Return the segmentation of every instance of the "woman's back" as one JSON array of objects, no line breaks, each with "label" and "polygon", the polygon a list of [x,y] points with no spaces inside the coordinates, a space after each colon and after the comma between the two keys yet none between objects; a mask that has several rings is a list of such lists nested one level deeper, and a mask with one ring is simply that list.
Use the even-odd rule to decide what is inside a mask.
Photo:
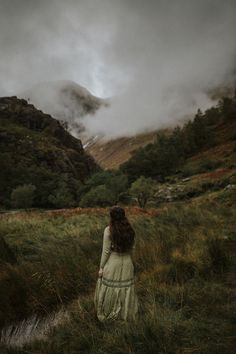
[{"label": "woman's back", "polygon": [[112,241],[112,247],[118,252],[126,252],[132,249],[134,242],[135,237],[135,233],[133,229],[125,215],[124,209],[119,207],[113,207],[111,210],[110,214],[111,216],[109,228],[111,241]]},{"label": "woman's back", "polygon": [[[115,231],[120,230],[116,235],[112,234],[112,217],[111,219],[110,225],[105,228],[103,240],[103,247],[99,270],[100,277],[97,283],[95,294],[95,305],[97,312],[98,319],[102,321],[113,319],[133,320],[136,316],[138,308],[138,302],[134,287],[134,268],[132,258],[132,252],[134,248],[134,232],[130,232],[130,240],[122,244],[122,240],[124,240],[119,232],[122,228],[117,227]],[[123,221],[122,218],[119,220],[115,220],[115,224]]]}]

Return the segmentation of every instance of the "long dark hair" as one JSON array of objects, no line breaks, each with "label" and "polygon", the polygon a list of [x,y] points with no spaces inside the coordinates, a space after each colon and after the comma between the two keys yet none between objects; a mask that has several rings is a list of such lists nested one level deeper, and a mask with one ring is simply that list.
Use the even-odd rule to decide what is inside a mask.
[{"label": "long dark hair", "polygon": [[125,210],[122,208],[118,206],[113,206],[110,210],[110,235],[114,251],[119,252],[125,252],[131,249],[133,245],[135,236],[135,232],[129,222],[125,215]]}]

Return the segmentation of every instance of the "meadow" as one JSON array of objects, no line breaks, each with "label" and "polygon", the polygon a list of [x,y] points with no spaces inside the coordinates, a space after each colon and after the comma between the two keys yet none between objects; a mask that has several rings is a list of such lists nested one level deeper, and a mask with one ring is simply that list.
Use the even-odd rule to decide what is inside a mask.
[{"label": "meadow", "polygon": [[102,324],[96,320],[94,311],[93,298],[101,252],[103,231],[108,222],[108,209],[95,213],[79,214],[75,212],[65,213],[54,213],[31,212],[2,216],[1,221],[0,232],[17,257],[17,264],[2,263],[0,269],[0,327],[35,313],[44,314],[66,305],[71,319],[53,329],[46,341],[38,340],[19,348],[0,346],[0,354],[77,354],[81,353],[98,354],[122,353],[137,354],[158,354],[184,353],[207,354],[222,353],[233,354],[235,350],[236,293],[233,273],[235,269],[235,228],[236,212],[225,191],[221,191],[215,198],[201,198],[183,203],[174,203],[161,207],[155,215],[128,211],[128,217],[136,232],[137,244],[134,259],[136,279],[136,287],[139,299],[139,319],[133,323],[114,322]]}]

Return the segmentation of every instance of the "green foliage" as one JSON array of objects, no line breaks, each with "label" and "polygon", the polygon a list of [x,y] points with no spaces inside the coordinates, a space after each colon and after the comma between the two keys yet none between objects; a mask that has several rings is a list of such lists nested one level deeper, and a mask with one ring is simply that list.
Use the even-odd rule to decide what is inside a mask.
[{"label": "green foliage", "polygon": [[[66,182],[65,182],[73,200],[78,201],[78,192],[77,181],[83,183],[91,174],[99,169],[92,157],[86,154],[83,150],[81,142],[69,134],[58,121],[40,111],[36,110],[32,105],[28,105],[26,101],[12,97],[7,98],[1,98],[1,104],[5,105],[6,109],[0,111],[0,129],[1,133],[0,146],[0,204],[7,208],[11,208],[11,191],[21,185],[28,184],[32,184],[36,186],[34,204],[35,207],[50,207],[64,204],[66,205],[71,204],[67,196],[65,204],[61,202],[62,197],[54,189],[64,189],[58,186],[61,177],[66,173],[70,176]],[[54,194],[53,205],[49,200],[49,194]]]},{"label": "green foliage", "polygon": [[35,185],[36,185],[36,191],[35,196],[36,206],[41,207],[49,207],[53,204],[49,203],[48,197],[55,189],[63,175],[58,173],[54,172],[47,168],[42,166],[34,167],[36,166],[32,166],[27,170],[28,176],[25,171],[25,177],[23,177],[29,180],[33,180]]},{"label": "green foliage", "polygon": [[235,349],[234,339],[232,335],[235,318],[234,260],[235,232],[235,209],[224,206],[221,200],[218,204],[206,202],[199,204],[193,203],[179,207],[172,206],[162,209],[157,217],[151,217],[136,215],[129,218],[136,232],[136,249],[135,254],[136,284],[139,300],[139,317],[135,323],[122,323],[118,321],[102,324],[95,319],[93,299],[101,249],[103,231],[108,221],[108,216],[83,215],[57,216],[36,213],[32,215],[26,214],[24,218],[13,216],[2,220],[0,227],[0,235],[4,234],[9,245],[18,248],[18,264],[13,266],[5,266],[0,276],[0,324],[8,323],[24,315],[28,316],[36,312],[50,313],[53,308],[71,301],[67,308],[71,319],[53,330],[48,338],[30,343],[21,348],[0,346],[1,352],[10,354],[18,353],[53,354],[63,352],[72,354],[81,352],[94,354],[119,353],[147,354],[154,353],[177,353],[192,352],[200,354],[225,353],[233,353]]},{"label": "green foliage", "polygon": [[127,191],[128,181],[127,177],[120,171],[110,171],[108,170],[95,173],[89,178],[81,189],[81,198],[80,205],[85,207],[86,206],[108,206],[116,203],[124,199],[124,195]]},{"label": "green foliage", "polygon": [[19,186],[12,191],[11,195],[11,199],[13,207],[20,208],[28,208],[32,206],[34,201],[34,195],[36,187],[34,185],[30,184],[25,184],[21,186]]},{"label": "green foliage", "polygon": [[230,121],[234,119],[235,119],[236,105],[236,96],[233,97],[235,98],[224,97],[219,101],[218,106],[220,113],[224,118],[226,120]]},{"label": "green foliage", "polygon": [[214,170],[222,166],[223,164],[224,163],[220,160],[213,160],[205,158],[205,159],[198,160],[193,162],[190,161],[189,163],[185,164],[183,168],[180,169],[180,171],[183,177],[186,177]]},{"label": "green foliage", "polygon": [[[121,170],[128,175],[130,181],[132,182],[136,179],[142,175],[145,177],[149,177],[157,179],[160,181],[163,181],[164,177],[174,172],[179,163],[181,156],[177,154],[174,144],[174,139],[175,138],[171,139],[163,134],[158,134],[157,136],[156,143],[148,145],[144,148],[139,149],[128,161],[121,166]],[[178,146],[179,143],[177,136],[175,141]]]},{"label": "green foliage", "polygon": [[220,101],[217,107],[206,110],[204,114],[199,110],[192,121],[188,121],[182,128],[176,127],[170,135],[158,134],[155,142],[137,150],[129,160],[119,167],[128,177],[130,182],[132,182],[139,177],[142,176],[154,178],[162,182],[164,181],[165,177],[176,172],[183,164],[186,159],[208,148],[217,144],[216,134],[214,128],[223,122],[228,120],[232,120],[236,113],[236,99],[226,98]]},{"label": "green foliage", "polygon": [[105,225],[105,218],[82,215],[73,216],[68,219],[62,216],[56,217],[38,213],[29,215],[25,214],[25,218],[12,220],[10,224],[6,219],[2,221],[0,227],[0,238],[6,235],[5,239],[10,248],[14,249],[18,263],[13,265],[5,263],[1,264],[0,281],[0,326],[25,316],[33,312],[40,313],[46,312],[62,303],[65,303],[81,294],[85,293],[93,286],[99,258],[103,232]]},{"label": "green foliage", "polygon": [[62,182],[58,188],[54,193],[49,195],[48,200],[54,207],[59,208],[63,208],[70,207],[74,206],[74,201],[72,196],[64,181]]},{"label": "green foliage", "polygon": [[218,160],[219,161],[215,160],[205,159],[201,161],[200,166],[198,172],[199,173],[201,173],[213,170],[221,166],[222,162]]},{"label": "green foliage", "polygon": [[152,179],[150,178],[146,178],[142,176],[134,182],[132,184],[130,190],[130,194],[137,199],[139,206],[143,208],[145,207],[149,199],[152,197],[153,193],[154,183]]},{"label": "green foliage", "polygon": [[109,206],[113,205],[115,203],[115,199],[114,195],[110,189],[109,189],[104,185],[100,185],[98,186],[93,188],[83,196],[80,202],[80,206],[83,207],[91,207],[98,206],[102,207]]}]

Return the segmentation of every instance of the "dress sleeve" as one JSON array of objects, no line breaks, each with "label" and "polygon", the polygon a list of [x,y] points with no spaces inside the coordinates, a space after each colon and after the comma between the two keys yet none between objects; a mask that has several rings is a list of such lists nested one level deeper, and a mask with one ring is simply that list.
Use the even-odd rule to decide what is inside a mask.
[{"label": "dress sleeve", "polygon": [[106,227],[104,231],[103,242],[102,257],[101,255],[100,268],[102,268],[103,269],[110,255],[111,251],[111,241],[109,235],[110,237],[109,227]]}]

